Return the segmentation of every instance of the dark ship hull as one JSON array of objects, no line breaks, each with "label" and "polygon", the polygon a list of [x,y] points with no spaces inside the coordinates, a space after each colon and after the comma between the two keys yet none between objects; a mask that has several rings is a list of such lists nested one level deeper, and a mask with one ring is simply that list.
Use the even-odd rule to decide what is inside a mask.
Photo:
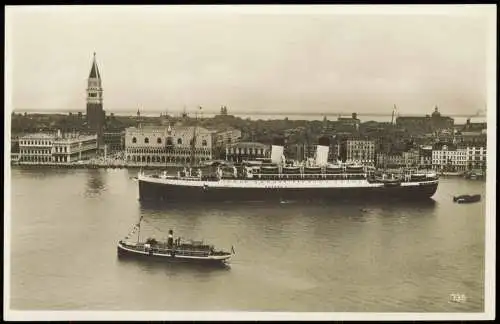
[{"label": "dark ship hull", "polygon": [[191,203],[217,201],[300,201],[323,200],[329,201],[340,200],[419,200],[428,199],[434,195],[438,186],[438,181],[430,181],[396,184],[391,183],[357,186],[315,186],[306,188],[282,186],[273,186],[271,181],[267,187],[256,187],[208,185],[200,185],[193,182],[193,185],[154,182],[139,179],[139,200],[146,202],[170,202],[185,201]]},{"label": "dark ship hull", "polygon": [[119,258],[127,259],[135,259],[154,260],[164,262],[173,263],[196,264],[200,264],[213,266],[217,266],[224,265],[229,259],[231,255],[217,256],[197,256],[199,257],[180,255],[182,254],[173,255],[169,253],[161,253],[157,251],[153,252],[154,251],[149,252],[137,250],[138,249],[129,248],[120,242],[117,247],[117,253]]}]

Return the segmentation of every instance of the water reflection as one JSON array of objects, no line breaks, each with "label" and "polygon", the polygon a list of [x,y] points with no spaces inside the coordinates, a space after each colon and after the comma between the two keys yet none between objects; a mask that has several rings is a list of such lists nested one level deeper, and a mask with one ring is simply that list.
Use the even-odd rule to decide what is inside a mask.
[{"label": "water reflection", "polygon": [[15,173],[20,176],[25,177],[29,177],[33,179],[44,179],[50,177],[63,177],[75,172],[75,170],[62,168],[40,167],[15,167],[11,169],[11,174]]},{"label": "water reflection", "polygon": [[102,191],[106,190],[105,181],[104,176],[105,178],[105,169],[104,171],[99,169],[88,169],[87,172],[87,178],[85,196],[90,197],[92,197],[100,195]]},{"label": "water reflection", "polygon": [[144,257],[146,258],[130,256],[117,256],[118,263],[138,266],[142,270],[146,272],[153,272],[164,271],[168,274],[176,275],[180,273],[190,273],[199,274],[217,272],[223,272],[231,270],[230,263],[210,264],[205,264],[181,262],[169,262],[161,259]]},{"label": "water reflection", "polygon": [[[162,202],[140,201],[140,209],[145,213],[161,213],[165,211],[185,213],[185,212],[194,213],[199,213],[208,210],[216,210],[225,211],[243,209],[264,209],[268,210],[269,208],[279,210],[302,210],[306,212],[312,208],[326,208],[332,210],[339,209],[354,209],[360,212],[368,212],[372,209],[378,208],[381,209],[412,209],[424,211],[432,211],[437,205],[436,201],[431,198],[430,199],[415,201],[392,201],[388,202],[384,201],[326,201],[304,202],[296,201],[292,202],[207,202],[199,203],[193,202]],[[264,213],[263,217],[267,216]]]}]

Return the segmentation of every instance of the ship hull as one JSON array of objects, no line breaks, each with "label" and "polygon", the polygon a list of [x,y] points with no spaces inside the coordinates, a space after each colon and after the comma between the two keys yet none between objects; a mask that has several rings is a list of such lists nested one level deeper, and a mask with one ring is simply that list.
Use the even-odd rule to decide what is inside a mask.
[{"label": "ship hull", "polygon": [[410,200],[408,201],[428,199],[434,195],[438,187],[438,182],[426,182],[395,186],[391,185],[370,187],[371,186],[329,187],[291,188],[227,187],[211,187],[180,185],[139,180],[139,199],[144,202],[176,202],[183,201],[192,203],[201,202],[228,201],[301,201],[322,200],[326,201],[345,200]]}]

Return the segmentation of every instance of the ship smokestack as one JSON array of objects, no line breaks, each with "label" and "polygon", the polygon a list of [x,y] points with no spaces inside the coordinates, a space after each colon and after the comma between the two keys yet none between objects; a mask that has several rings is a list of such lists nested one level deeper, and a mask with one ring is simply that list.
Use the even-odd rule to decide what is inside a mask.
[{"label": "ship smokestack", "polygon": [[320,138],[319,137],[316,153],[316,164],[319,166],[324,166],[327,164],[329,151],[330,143],[330,141],[328,137],[324,136]]},{"label": "ship smokestack", "polygon": [[281,164],[284,152],[284,139],[282,138],[274,138],[273,141],[271,149],[271,159],[272,163]]}]

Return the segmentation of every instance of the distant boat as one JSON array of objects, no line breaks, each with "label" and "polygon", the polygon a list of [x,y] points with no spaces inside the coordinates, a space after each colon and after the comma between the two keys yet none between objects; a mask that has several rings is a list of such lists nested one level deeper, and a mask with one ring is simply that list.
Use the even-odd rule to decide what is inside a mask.
[{"label": "distant boat", "polygon": [[479,202],[481,199],[481,195],[479,194],[475,194],[477,195],[465,195],[455,196],[453,197],[453,201],[459,203],[470,203]]},{"label": "distant boat", "polygon": [[[118,242],[117,248],[118,256],[123,257],[128,256],[160,259],[168,262],[181,262],[209,264],[215,265],[218,264],[223,264],[230,259],[235,252],[233,247],[231,247],[231,252],[220,250],[216,250],[213,245],[206,244],[202,241],[186,240],[179,238],[174,240],[173,235],[173,230],[169,230],[168,238],[166,242],[156,240],[155,238],[148,238],[144,241],[140,241],[140,229],[142,217],[139,223],[135,225],[132,231],[123,239]],[[130,236],[138,230],[137,241],[131,241]]]}]

